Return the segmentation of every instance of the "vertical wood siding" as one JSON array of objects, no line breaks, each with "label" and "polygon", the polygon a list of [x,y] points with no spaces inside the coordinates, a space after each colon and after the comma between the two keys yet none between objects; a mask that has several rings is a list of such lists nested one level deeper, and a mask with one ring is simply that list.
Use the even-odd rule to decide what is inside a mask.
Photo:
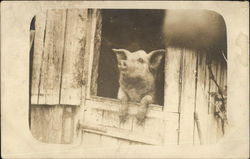
[{"label": "vertical wood siding", "polygon": [[38,100],[40,83],[40,79],[42,63],[42,59],[44,52],[44,39],[45,35],[46,19],[46,12],[42,12],[37,15],[36,16],[35,29],[36,27],[35,33],[34,44],[33,63],[32,69],[31,94],[31,103],[34,104],[38,104]]},{"label": "vertical wood siding", "polygon": [[87,21],[87,10],[79,9],[69,9],[67,12],[66,33],[65,34],[64,55],[62,75],[60,100],[60,104],[80,105],[81,93],[81,88],[84,84],[84,76],[83,72],[84,62],[85,47],[86,43]]},{"label": "vertical wood siding", "polygon": [[42,13],[37,15],[36,26],[36,30],[33,69],[32,79],[31,102],[33,104],[46,104],[50,105],[57,104],[80,105],[81,91],[85,84],[83,71],[86,40],[87,24],[87,9],[70,9],[68,10],[48,10],[47,13]]},{"label": "vertical wood siding", "polygon": [[[44,142],[55,143],[73,143],[74,130],[76,129],[76,123],[80,117],[79,118],[80,109],[73,108],[72,106],[79,106],[85,95],[85,73],[87,68],[84,63],[86,56],[85,50],[87,29],[88,20],[87,15],[87,9],[70,9],[66,10],[49,10],[36,15],[36,28],[35,41],[32,71],[31,104],[31,131],[34,137]],[[56,131],[52,128],[57,127]]]},{"label": "vertical wood siding", "polygon": [[[204,53],[189,50],[174,48],[168,48],[167,50],[166,67],[165,65],[166,76],[165,81],[166,85],[165,92],[165,106],[173,111],[178,110],[179,114],[180,113],[178,126],[179,126],[178,144],[209,144],[217,142],[223,135],[222,128],[222,122],[219,118],[214,115],[215,109],[215,98],[211,96],[211,92],[218,92],[218,89],[211,77],[208,67],[208,60]],[[221,63],[217,61],[212,60],[211,69],[219,85],[223,89],[227,84],[227,72],[226,67]],[[198,117],[199,127],[199,133],[198,130],[198,125],[194,117],[195,111]],[[180,76],[178,78],[178,72]]]},{"label": "vertical wood siding", "polygon": [[[34,137],[40,141],[51,143],[73,143],[76,130],[76,123],[79,121],[94,124],[106,129],[108,133],[95,131],[83,131],[82,140],[82,145],[87,147],[104,145],[117,146],[125,146],[137,144],[156,144],[160,145],[165,144],[204,144],[215,143],[223,136],[221,120],[215,117],[214,113],[215,109],[215,99],[209,93],[218,91],[217,85],[210,79],[211,75],[209,71],[206,56],[202,56],[199,52],[178,48],[167,48],[165,63],[165,91],[164,108],[150,106],[149,113],[144,125],[138,125],[135,118],[136,107],[130,108],[130,115],[126,123],[123,124],[119,123],[118,109],[121,102],[104,99],[94,101],[92,97],[97,94],[97,89],[98,67],[100,51],[102,20],[100,10],[74,9],[66,10],[50,10],[37,15],[36,18],[36,27],[34,45],[34,51],[32,71],[31,104],[31,131]],[[221,88],[225,88],[227,77],[227,71],[225,66],[218,62],[212,61],[211,68],[213,73]],[[194,117],[194,113],[198,115],[198,123]],[[85,100],[85,93],[89,93],[88,94]]]},{"label": "vertical wood siding", "polygon": [[60,87],[62,72],[62,66],[64,49],[65,39],[66,14],[66,10],[48,10],[47,13],[46,24],[46,28],[44,46],[44,53],[42,59],[42,63],[40,80],[39,95],[39,99],[38,104],[59,104]]},{"label": "vertical wood siding", "polygon": [[31,132],[34,138],[42,142],[49,143],[71,143],[72,140],[73,130],[71,127],[73,124],[74,109],[70,106],[61,106],[63,105],[55,106],[50,106],[44,105],[36,106],[38,105],[34,106],[31,106]]},{"label": "vertical wood siding", "polygon": [[182,61],[182,71],[181,76],[182,74],[181,81],[181,92],[180,113],[180,129],[179,144],[191,144],[193,143],[193,139],[194,119],[195,99],[195,79],[196,57],[196,53],[191,51],[185,50],[182,51],[183,56]]}]

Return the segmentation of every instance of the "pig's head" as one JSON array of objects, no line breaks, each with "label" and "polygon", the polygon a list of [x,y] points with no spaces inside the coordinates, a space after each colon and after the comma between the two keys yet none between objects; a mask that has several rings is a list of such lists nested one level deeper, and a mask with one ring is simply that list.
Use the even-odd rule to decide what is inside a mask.
[{"label": "pig's head", "polygon": [[127,77],[134,78],[142,78],[142,79],[146,78],[150,76],[154,76],[161,61],[164,55],[165,51],[166,50],[160,49],[162,50],[154,50],[147,54],[145,51],[141,50],[133,52],[131,52],[125,49],[113,49],[113,50],[116,54],[118,62],[118,67],[119,69],[121,74]]}]

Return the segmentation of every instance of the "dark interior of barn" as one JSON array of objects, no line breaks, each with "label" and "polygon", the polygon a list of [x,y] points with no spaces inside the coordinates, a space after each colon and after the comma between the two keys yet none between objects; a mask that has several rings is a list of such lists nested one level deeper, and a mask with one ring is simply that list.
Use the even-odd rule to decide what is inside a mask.
[{"label": "dark interior of barn", "polygon": [[[103,9],[102,12],[102,34],[100,56],[99,62],[98,79],[98,84],[97,95],[99,96],[111,98],[117,98],[117,94],[119,87],[118,78],[119,80],[119,72],[117,66],[117,60],[115,55],[112,50],[114,48],[121,48],[126,49],[132,52],[139,50],[143,50],[148,53],[151,51],[165,48],[164,43],[162,28],[164,16],[164,10],[154,10],[146,9],[148,10],[119,9]],[[158,99],[156,98],[157,104],[163,105],[164,91],[164,59],[160,65],[159,72],[160,72],[156,83],[157,90],[156,95]]]}]

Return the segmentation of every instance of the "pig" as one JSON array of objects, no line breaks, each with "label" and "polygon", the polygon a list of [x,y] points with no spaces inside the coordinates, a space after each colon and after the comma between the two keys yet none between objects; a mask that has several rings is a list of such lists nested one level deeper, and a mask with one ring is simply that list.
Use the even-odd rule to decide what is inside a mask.
[{"label": "pig", "polygon": [[144,50],[140,50],[133,52],[131,52],[125,49],[112,49],[116,54],[118,63],[119,75],[119,87],[118,94],[117,98],[121,100],[121,107],[119,111],[119,118],[121,123],[123,123],[127,120],[128,112],[128,102],[137,102],[141,104],[137,112],[136,117],[138,124],[143,124],[146,117],[148,106],[150,104],[155,103],[156,95],[156,77],[158,72],[158,68],[164,56],[165,51],[164,49],[154,50],[147,54]]}]

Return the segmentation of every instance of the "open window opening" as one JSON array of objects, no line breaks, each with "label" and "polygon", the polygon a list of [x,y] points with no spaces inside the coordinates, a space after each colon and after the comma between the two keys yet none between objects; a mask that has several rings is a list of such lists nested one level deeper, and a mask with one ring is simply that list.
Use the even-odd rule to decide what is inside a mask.
[{"label": "open window opening", "polygon": [[[101,11],[102,21],[102,28],[99,63],[98,69],[97,88],[97,96],[105,97],[110,98],[117,99],[117,96],[119,88],[119,74],[118,63],[116,55],[111,49],[125,49],[134,52],[140,50],[144,50],[147,54],[154,50],[164,49],[165,48],[163,39],[162,28],[164,16],[164,10],[148,10],[143,9],[139,10],[125,9],[104,9]],[[158,71],[155,82],[156,85],[155,90],[156,96],[154,104],[163,105],[164,101],[164,57],[163,57],[157,69]]]}]

